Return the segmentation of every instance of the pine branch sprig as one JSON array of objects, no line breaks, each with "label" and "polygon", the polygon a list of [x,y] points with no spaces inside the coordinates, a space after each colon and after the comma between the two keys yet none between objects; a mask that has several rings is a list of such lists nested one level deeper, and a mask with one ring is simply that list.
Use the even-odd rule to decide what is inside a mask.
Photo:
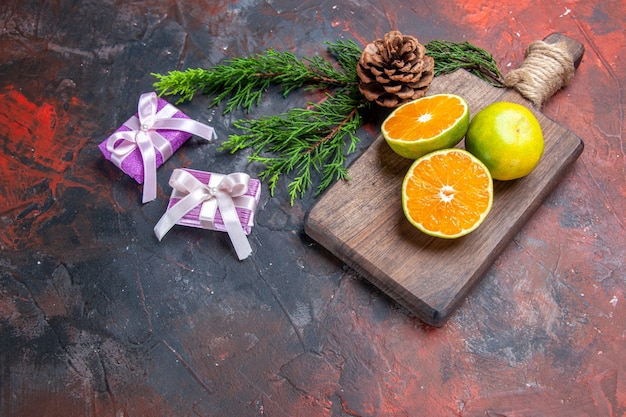
[{"label": "pine branch sprig", "polygon": [[[356,78],[350,73],[339,70],[330,62],[319,56],[300,58],[290,52],[278,52],[272,48],[263,53],[248,57],[233,58],[209,69],[188,69],[184,71],[171,71],[166,74],[151,74],[159,80],[153,84],[162,96],[179,95],[178,103],[191,99],[198,93],[214,96],[210,106],[215,106],[226,100],[225,114],[236,109],[243,108],[249,111],[254,105],[258,105],[263,95],[271,85],[277,85],[284,96],[296,89],[304,87],[311,89],[326,89],[356,84]],[[337,43],[337,50],[346,50],[344,44]]]},{"label": "pine branch sprig", "polygon": [[426,54],[432,57],[435,63],[434,70],[435,76],[447,74],[451,73],[458,69],[464,69],[484,80],[496,87],[504,87],[504,80],[500,72],[498,65],[493,56],[483,49],[476,46],[468,42],[456,42],[441,40],[434,40],[424,45],[426,48]]},{"label": "pine branch sprig", "polygon": [[282,114],[262,117],[255,119],[241,119],[234,122],[234,126],[245,133],[233,135],[219,148],[233,153],[243,149],[250,149],[249,161],[262,163],[264,169],[258,176],[263,180],[267,180],[270,192],[273,195],[281,176],[290,173],[296,174],[287,187],[291,204],[298,198],[302,197],[313,184],[313,172],[320,172],[320,179],[316,194],[320,193],[334,181],[347,178],[346,156],[354,152],[359,141],[356,132],[363,122],[361,112],[368,104],[359,95],[355,87],[354,91],[340,91],[333,95],[327,95],[326,99],[319,103],[309,103],[306,108],[293,108]]}]

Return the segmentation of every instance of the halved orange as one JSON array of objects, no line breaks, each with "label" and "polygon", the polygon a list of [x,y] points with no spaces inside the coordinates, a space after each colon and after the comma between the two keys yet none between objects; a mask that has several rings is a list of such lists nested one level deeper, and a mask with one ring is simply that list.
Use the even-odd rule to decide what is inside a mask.
[{"label": "halved orange", "polygon": [[453,94],[436,94],[417,99],[404,104],[397,108],[386,118],[381,127],[382,134],[389,146],[398,154],[409,159],[416,159],[432,151],[452,147],[459,143],[466,133],[470,122],[469,107],[466,101],[460,96]]},{"label": "halved orange", "polygon": [[483,163],[467,151],[456,148],[451,148],[432,152],[420,158],[413,163],[405,176],[402,186],[402,200],[403,210],[409,222],[426,234],[437,237],[451,239],[461,237],[475,230],[484,220],[491,209],[493,201],[493,181],[489,171]]}]

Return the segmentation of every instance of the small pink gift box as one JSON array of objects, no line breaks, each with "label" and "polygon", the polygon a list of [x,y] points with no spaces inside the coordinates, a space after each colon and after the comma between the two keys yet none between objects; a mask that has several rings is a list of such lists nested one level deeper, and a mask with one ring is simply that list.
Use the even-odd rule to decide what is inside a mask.
[{"label": "small pink gift box", "polygon": [[156,169],[160,166],[194,134],[210,141],[216,137],[213,128],[191,119],[181,111],[166,101],[157,97],[156,93],[141,94],[138,105],[138,112],[130,118],[110,136],[98,146],[106,159],[112,162],[139,183],[144,184],[143,203],[156,199]]},{"label": "small pink gift box", "polygon": [[252,252],[246,237],[251,231],[254,224],[254,214],[260,198],[261,188],[259,180],[250,178],[246,173],[236,173],[227,175],[182,168],[173,170],[169,183],[173,190],[166,212],[159,221],[154,229],[156,235],[159,240],[175,225],[187,226],[219,231],[228,233],[240,260],[245,258]]}]

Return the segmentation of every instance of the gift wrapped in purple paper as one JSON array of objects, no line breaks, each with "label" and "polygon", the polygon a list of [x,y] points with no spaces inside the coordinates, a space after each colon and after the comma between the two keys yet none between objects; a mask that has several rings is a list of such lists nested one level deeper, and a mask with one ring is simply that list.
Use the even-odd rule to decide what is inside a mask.
[{"label": "gift wrapped in purple paper", "polygon": [[181,111],[166,101],[157,97],[156,93],[147,93],[140,96],[137,113],[129,119],[110,136],[99,145],[104,157],[112,162],[139,183],[144,184],[143,203],[156,199],[156,169],[161,165],[194,134],[210,141],[214,139],[215,135],[213,128],[191,119]]},{"label": "gift wrapped in purple paper", "polygon": [[173,190],[166,212],[159,221],[154,229],[156,235],[159,240],[175,225],[180,225],[227,232],[240,259],[244,259],[252,252],[246,237],[251,231],[254,224],[255,211],[260,198],[261,189],[259,180],[250,178],[246,173],[235,173],[226,175],[182,168],[173,170],[169,183]]},{"label": "gift wrapped in purple paper", "polygon": [[[215,198],[207,200],[196,206],[179,220],[177,224],[187,226],[219,231],[226,232],[226,228],[219,208]],[[254,224],[254,215],[260,196],[261,189],[259,180],[255,179],[249,179],[247,190],[242,195],[232,197],[239,221],[245,233],[249,235]],[[202,183],[211,188],[217,187],[225,175],[202,171],[182,168],[181,170],[186,171]],[[167,209],[169,210],[188,194],[184,191],[174,188]],[[201,217],[201,212],[206,221],[203,225],[200,219]]]}]

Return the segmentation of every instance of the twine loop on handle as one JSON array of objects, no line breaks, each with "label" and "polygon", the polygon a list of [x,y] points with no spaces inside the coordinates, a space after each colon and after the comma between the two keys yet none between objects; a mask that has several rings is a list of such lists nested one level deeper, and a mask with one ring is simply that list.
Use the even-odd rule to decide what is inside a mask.
[{"label": "twine loop on handle", "polygon": [[520,68],[511,71],[505,77],[505,86],[514,88],[523,96],[529,100],[537,107],[541,107],[545,102],[549,98],[561,88],[567,85],[574,75],[575,67],[572,57],[565,44],[561,43],[550,44],[544,41],[535,41],[530,44],[526,50],[524,60]]}]

